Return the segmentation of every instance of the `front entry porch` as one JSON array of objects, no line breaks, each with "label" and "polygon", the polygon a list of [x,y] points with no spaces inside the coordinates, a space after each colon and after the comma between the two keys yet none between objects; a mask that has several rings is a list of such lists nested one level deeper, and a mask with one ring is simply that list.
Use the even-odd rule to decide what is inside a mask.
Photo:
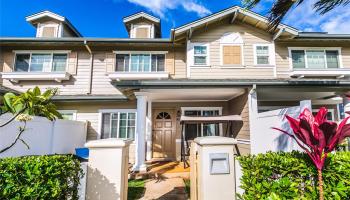
[{"label": "front entry porch", "polygon": [[[233,115],[247,115],[248,109],[246,105],[248,92],[249,88],[240,87],[238,88],[222,88],[200,89],[174,89],[170,90],[164,89],[143,90],[135,93],[137,100],[137,133],[135,138],[136,150],[134,171],[146,171],[145,162],[168,161],[181,161],[181,129],[180,120],[181,116],[210,116]],[[190,124],[185,127],[186,136],[188,140],[192,140],[197,137],[206,136],[223,136],[226,128],[221,124],[199,123],[201,124]],[[249,127],[242,128],[243,124],[235,126],[236,133],[240,132],[240,139],[250,141],[247,132]],[[247,141],[247,144],[241,146],[244,152],[249,151],[249,145]],[[143,130],[139,127],[145,127]]]}]

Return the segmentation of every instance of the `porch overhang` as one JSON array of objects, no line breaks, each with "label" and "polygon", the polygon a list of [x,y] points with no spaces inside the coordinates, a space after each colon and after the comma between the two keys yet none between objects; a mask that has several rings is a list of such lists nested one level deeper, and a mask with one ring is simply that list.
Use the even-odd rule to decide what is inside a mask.
[{"label": "porch overhang", "polygon": [[295,79],[263,79],[265,80],[257,79],[221,79],[223,80],[215,79],[169,79],[167,80],[142,80],[132,81],[128,80],[122,81],[116,81],[112,83],[116,87],[122,90],[125,89],[134,89],[157,88],[206,88],[229,87],[251,87],[255,85],[258,86],[267,86],[272,87],[289,86],[293,87],[318,86],[350,87],[350,80],[319,79],[301,79],[303,80]]},{"label": "porch overhang", "polygon": [[278,91],[286,92],[287,87],[289,92],[295,91],[294,95],[300,95],[300,92],[324,92],[322,97],[339,94],[348,93],[350,86],[350,80],[344,79],[268,79],[261,80],[255,79],[225,79],[221,80],[215,79],[167,79],[165,80],[142,80],[132,81],[128,80],[122,81],[116,81],[112,83],[116,87],[126,96],[130,99],[133,98],[135,92],[140,92],[150,90],[176,90],[180,91],[180,89],[191,91],[191,89],[209,89],[218,91],[229,88],[246,89],[256,87],[269,92],[269,97],[271,93],[275,97],[279,96],[286,97],[278,94]]}]

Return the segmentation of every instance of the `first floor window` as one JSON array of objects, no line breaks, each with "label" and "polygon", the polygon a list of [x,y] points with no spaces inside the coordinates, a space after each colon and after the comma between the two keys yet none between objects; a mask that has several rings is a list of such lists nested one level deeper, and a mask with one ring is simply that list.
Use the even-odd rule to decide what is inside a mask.
[{"label": "first floor window", "polygon": [[291,50],[291,55],[293,68],[300,69],[300,68],[317,69],[335,68],[339,68],[339,52],[338,50],[334,50],[312,49],[307,49],[305,50]]},{"label": "first floor window", "polygon": [[260,46],[256,46],[256,64],[261,65],[266,65],[270,64],[269,47],[270,46],[264,45],[258,45]]},{"label": "first floor window", "polygon": [[164,71],[165,59],[165,55],[163,54],[117,54],[116,57],[116,71],[123,72],[162,72]]},{"label": "first floor window", "polygon": [[59,110],[57,111],[61,114],[62,118],[62,119],[67,120],[76,120],[76,111],[74,110]]},{"label": "first floor window", "polygon": [[[211,124],[201,123],[199,124],[186,124],[185,127],[185,131],[186,139],[188,140],[192,140],[197,137],[210,136],[218,136],[220,133],[219,124]],[[220,115],[220,114],[219,110],[215,109],[191,109],[189,110],[184,110],[184,115],[187,116],[216,116]]]},{"label": "first floor window", "polygon": [[20,72],[60,72],[65,71],[67,63],[67,54],[65,53],[18,53],[20,54],[16,54],[15,67],[15,71]]},{"label": "first floor window", "polygon": [[136,129],[136,113],[134,112],[125,112],[122,111],[118,112],[110,112],[102,113],[102,124],[101,137],[102,139],[107,138],[124,138],[133,139],[135,135]]},{"label": "first floor window", "polygon": [[208,50],[207,51],[207,46],[201,45],[195,45],[194,48],[194,65],[207,65],[207,56],[208,58],[207,54]]}]

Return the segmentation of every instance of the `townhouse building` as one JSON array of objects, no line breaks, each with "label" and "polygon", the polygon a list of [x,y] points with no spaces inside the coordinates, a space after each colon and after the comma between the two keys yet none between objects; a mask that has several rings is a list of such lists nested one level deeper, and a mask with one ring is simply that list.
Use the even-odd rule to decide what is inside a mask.
[{"label": "townhouse building", "polygon": [[[349,101],[343,96],[350,92],[350,34],[335,34],[304,32],[285,24],[280,24],[275,31],[268,31],[268,22],[265,17],[240,7],[234,6],[170,30],[170,38],[162,38],[161,19],[144,12],[140,12],[123,18],[129,38],[89,38],[82,36],[67,18],[49,11],[44,11],[27,17],[26,20],[36,28],[36,36],[23,38],[15,37],[0,37],[0,56],[1,86],[21,92],[36,86],[43,88],[59,88],[59,93],[54,99],[60,111],[66,119],[88,121],[87,141],[108,138],[126,138],[134,140],[130,152],[130,159],[135,164],[134,169],[142,171],[146,169],[145,160],[180,160],[181,132],[180,116],[208,116],[239,115],[241,119],[234,123],[230,133],[240,141],[239,150],[241,154],[249,154],[251,150],[250,138],[252,129],[252,105],[257,107],[256,113],[298,105],[303,100],[311,100],[313,110],[325,105],[329,110],[328,119],[338,120],[344,117],[344,110],[349,109]],[[216,135],[225,136],[228,128],[222,124],[188,124],[183,127],[186,141],[197,137]]]}]

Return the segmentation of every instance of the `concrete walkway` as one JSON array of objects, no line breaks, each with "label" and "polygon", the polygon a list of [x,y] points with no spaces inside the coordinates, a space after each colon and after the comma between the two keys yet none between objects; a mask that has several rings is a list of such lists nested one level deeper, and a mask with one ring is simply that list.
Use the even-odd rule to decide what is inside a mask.
[{"label": "concrete walkway", "polygon": [[157,178],[148,180],[145,185],[146,189],[145,194],[143,198],[140,199],[144,200],[151,200],[155,199],[160,200],[186,200],[187,198],[184,182],[182,178],[169,178],[159,177]]}]

